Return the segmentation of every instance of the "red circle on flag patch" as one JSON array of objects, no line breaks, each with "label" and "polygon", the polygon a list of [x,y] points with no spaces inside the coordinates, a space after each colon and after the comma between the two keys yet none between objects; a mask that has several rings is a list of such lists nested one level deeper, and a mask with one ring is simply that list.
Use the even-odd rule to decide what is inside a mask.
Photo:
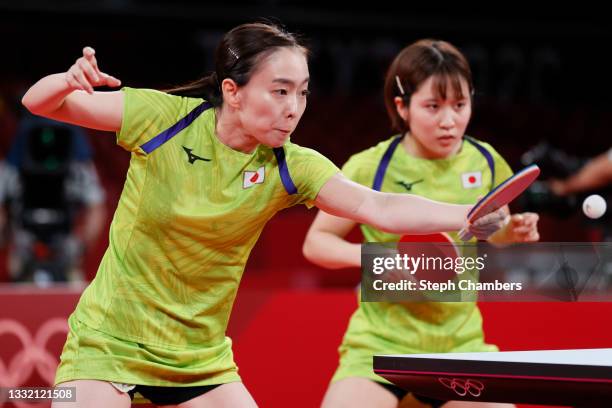
[{"label": "red circle on flag patch", "polygon": [[476,177],[472,176],[471,175],[468,179],[469,183],[472,184],[476,182]]},{"label": "red circle on flag patch", "polygon": [[256,173],[250,178],[250,182],[255,183],[257,181],[259,176],[258,173]]}]

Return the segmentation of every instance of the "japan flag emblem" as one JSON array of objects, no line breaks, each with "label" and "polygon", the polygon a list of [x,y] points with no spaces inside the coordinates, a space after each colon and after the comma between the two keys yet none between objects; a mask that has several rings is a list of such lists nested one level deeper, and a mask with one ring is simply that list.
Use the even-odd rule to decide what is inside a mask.
[{"label": "japan flag emblem", "polygon": [[461,177],[462,177],[462,184],[464,189],[476,188],[482,186],[482,173],[479,171],[475,172],[473,172],[463,173]]},{"label": "japan flag emblem", "polygon": [[264,182],[265,174],[265,167],[261,166],[257,171],[245,171],[243,178],[243,188],[245,189],[250,187],[256,184],[261,184]]}]

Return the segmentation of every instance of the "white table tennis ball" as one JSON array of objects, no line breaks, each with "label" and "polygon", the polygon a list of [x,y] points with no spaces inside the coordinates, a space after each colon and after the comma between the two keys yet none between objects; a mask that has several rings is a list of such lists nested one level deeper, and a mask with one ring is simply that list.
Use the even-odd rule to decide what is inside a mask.
[{"label": "white table tennis ball", "polygon": [[590,195],[584,200],[582,208],[585,215],[592,219],[596,219],[601,217],[606,211],[607,206],[606,202],[602,196],[598,195]]}]

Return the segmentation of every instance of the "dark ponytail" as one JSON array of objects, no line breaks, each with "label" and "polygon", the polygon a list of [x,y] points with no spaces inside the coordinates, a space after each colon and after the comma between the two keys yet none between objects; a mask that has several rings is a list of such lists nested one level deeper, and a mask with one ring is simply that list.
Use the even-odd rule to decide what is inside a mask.
[{"label": "dark ponytail", "polygon": [[165,92],[175,95],[205,99],[210,102],[213,106],[218,106],[222,105],[222,98],[220,85],[217,76],[216,71],[199,79],[171,89],[165,90]]}]

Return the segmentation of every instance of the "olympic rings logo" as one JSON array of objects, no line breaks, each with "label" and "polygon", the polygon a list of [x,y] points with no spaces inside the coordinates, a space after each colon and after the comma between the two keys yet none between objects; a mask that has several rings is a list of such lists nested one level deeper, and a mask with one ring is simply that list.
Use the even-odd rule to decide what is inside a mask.
[{"label": "olympic rings logo", "polygon": [[474,397],[480,397],[485,387],[483,383],[479,381],[471,379],[466,379],[452,378],[452,379],[440,377],[438,379],[441,384],[450,389],[454,391],[457,395],[462,397],[468,394]]},{"label": "olympic rings logo", "polygon": [[49,340],[52,336],[58,333],[68,333],[68,326],[66,318],[54,318],[45,322],[34,336],[31,336],[27,328],[17,321],[10,319],[0,319],[0,336],[7,334],[15,336],[21,342],[22,350],[15,354],[7,366],[0,358],[0,387],[12,388],[22,386],[30,377],[35,369],[40,375],[49,385],[53,385],[56,369],[59,363],[58,359],[48,351],[46,347]]}]

